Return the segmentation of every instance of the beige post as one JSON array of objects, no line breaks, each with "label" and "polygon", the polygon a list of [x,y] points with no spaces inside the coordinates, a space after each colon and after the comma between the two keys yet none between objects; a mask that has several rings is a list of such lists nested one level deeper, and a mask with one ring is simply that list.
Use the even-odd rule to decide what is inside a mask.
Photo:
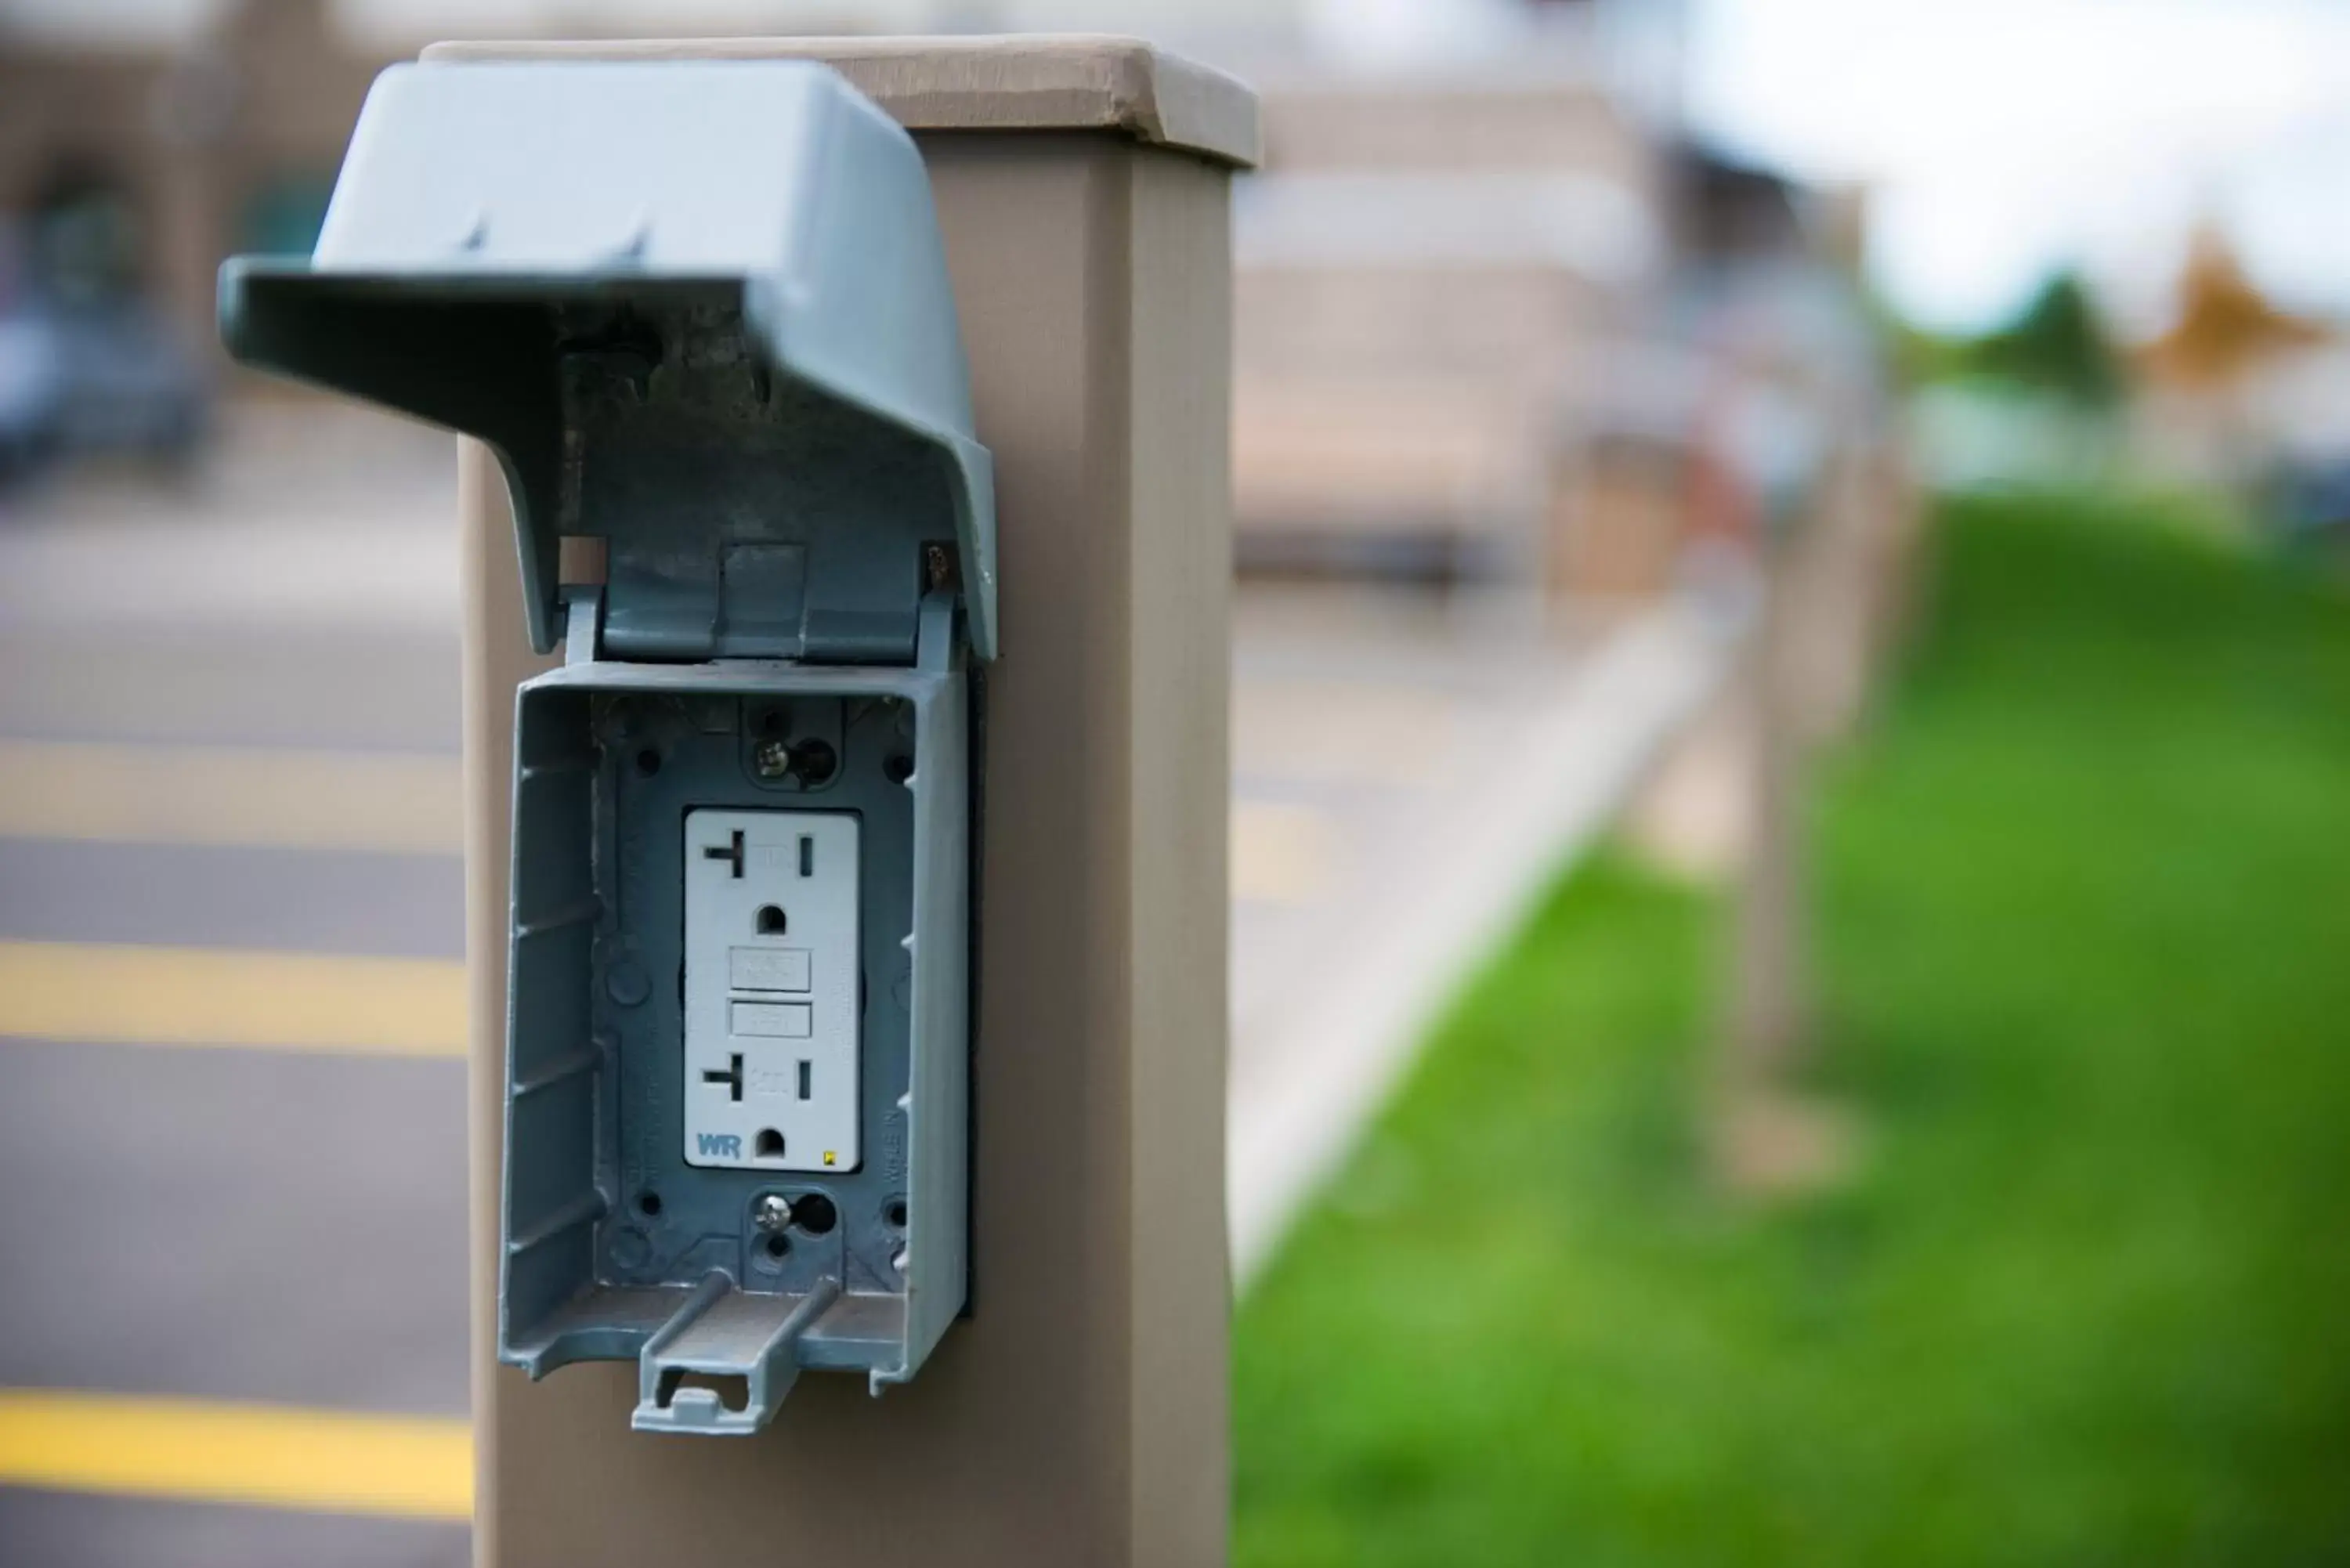
[{"label": "beige post", "polygon": [[980,438],[993,451],[1000,517],[1002,659],[988,670],[983,931],[975,1080],[974,1306],[911,1384],[875,1401],[857,1377],[804,1376],[770,1430],[751,1440],[631,1434],[632,1365],[578,1365],[536,1385],[491,1363],[501,1084],[508,729],[514,684],[529,670],[511,536],[493,464],[472,453],[466,486],[469,954],[472,972],[478,1563],[509,1568],[655,1563],[1001,1564],[1036,1568],[1221,1563],[1226,1552],[1226,1268],[1223,1189],[1229,521],[1230,173],[1255,157],[1255,101],[1238,83],[1128,41],[1104,39],[802,40],[440,47],[427,58],[808,57],[828,60],[915,132],[929,162],[972,368]]},{"label": "beige post", "polygon": [[1732,1189],[1768,1195],[1816,1187],[1845,1174],[1855,1153],[1856,1133],[1844,1114],[1801,1082],[1815,1051],[1804,774],[1821,747],[1857,721],[1878,666],[1890,649],[1907,591],[1918,512],[1890,439],[1863,428],[1845,441],[1827,469],[1816,509],[1771,556],[1768,600],[1734,699],[1743,753],[1740,762],[1746,822],[1744,863],[1735,896],[1726,1016],[1714,1086],[1714,1138],[1718,1170]]}]

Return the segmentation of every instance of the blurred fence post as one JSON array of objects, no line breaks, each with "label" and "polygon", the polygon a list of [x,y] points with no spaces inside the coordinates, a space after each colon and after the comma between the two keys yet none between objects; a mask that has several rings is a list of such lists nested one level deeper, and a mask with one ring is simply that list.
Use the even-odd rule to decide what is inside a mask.
[{"label": "blurred fence post", "polygon": [[468,909],[473,981],[477,1562],[511,1567],[685,1561],[1057,1565],[1217,1564],[1225,1558],[1228,1266],[1223,1199],[1232,170],[1255,157],[1255,100],[1232,80],[1118,39],[975,39],[442,46],[428,58],[814,57],[828,61],[913,130],[929,163],[970,358],[980,437],[993,452],[999,500],[1003,656],[988,671],[974,1139],[973,1306],[913,1383],[875,1401],[859,1380],[811,1376],[755,1439],[632,1435],[633,1366],[576,1365],[536,1385],[491,1364],[503,1033],[506,750],[514,684],[529,670],[502,494],[479,454],[467,461]]},{"label": "blurred fence post", "polygon": [[1732,1189],[1765,1189],[1814,1184],[1842,1168],[1849,1133],[1834,1112],[1793,1092],[1815,1046],[1818,1025],[1814,986],[1807,777],[1813,754],[1860,716],[1908,597],[1917,528],[1916,508],[1893,437],[1882,431],[1847,437],[1826,464],[1810,510],[1766,560],[1764,604],[1736,695],[1744,839],[1743,863],[1734,892],[1728,996],[1714,1086],[1713,1130],[1717,1170]]},{"label": "blurred fence post", "polygon": [[1799,1054],[1809,1026],[1807,911],[1802,782],[1807,749],[1802,731],[1798,626],[1802,584],[1795,561],[1782,559],[1770,571],[1762,613],[1742,683],[1747,832],[1744,863],[1736,891],[1730,1054],[1737,1091],[1779,1078]]}]

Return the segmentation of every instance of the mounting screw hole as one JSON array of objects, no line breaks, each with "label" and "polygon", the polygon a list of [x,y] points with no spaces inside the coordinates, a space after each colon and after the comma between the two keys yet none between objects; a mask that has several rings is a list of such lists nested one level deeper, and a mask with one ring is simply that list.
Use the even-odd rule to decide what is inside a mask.
[{"label": "mounting screw hole", "polygon": [[649,1218],[657,1217],[662,1211],[662,1200],[657,1192],[649,1190],[639,1194],[636,1205],[639,1213]]},{"label": "mounting screw hole", "polygon": [[904,784],[911,776],[914,771],[914,764],[911,756],[901,753],[893,753],[884,759],[883,769],[886,778],[893,784]]},{"label": "mounting screw hole", "polygon": [[787,918],[785,910],[778,906],[766,905],[760,908],[755,916],[755,929],[759,935],[782,935],[787,932]]},{"label": "mounting screw hole", "polygon": [[791,771],[806,787],[816,787],[831,779],[837,768],[837,753],[828,742],[808,738],[791,749]]},{"label": "mounting screw hole", "polygon": [[660,754],[656,749],[647,748],[637,752],[634,761],[635,770],[641,776],[650,777],[658,774],[663,763]]},{"label": "mounting screw hole", "polygon": [[892,1198],[883,1206],[882,1216],[886,1224],[894,1229],[903,1229],[907,1223],[908,1209],[906,1200],[902,1198]]},{"label": "mounting screw hole", "polygon": [[767,1237],[763,1243],[763,1251],[768,1259],[780,1261],[789,1253],[790,1246],[788,1239],[785,1235],[777,1234]]},{"label": "mounting screw hole", "polygon": [[785,1137],[775,1128],[764,1128],[757,1133],[754,1142],[754,1157],[764,1158],[781,1158],[785,1151]]},{"label": "mounting screw hole", "polygon": [[807,1234],[819,1236],[828,1233],[836,1225],[837,1217],[836,1207],[829,1198],[821,1193],[811,1193],[793,1199],[792,1210],[795,1224]]}]

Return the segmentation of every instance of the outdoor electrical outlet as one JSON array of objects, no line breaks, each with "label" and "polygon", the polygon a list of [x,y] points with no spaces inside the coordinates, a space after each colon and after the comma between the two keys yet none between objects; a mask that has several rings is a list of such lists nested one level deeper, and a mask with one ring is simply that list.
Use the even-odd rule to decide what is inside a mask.
[{"label": "outdoor electrical outlet", "polygon": [[859,1166],[858,822],[851,815],[835,813],[699,809],[685,814],[684,1158],[699,1167],[845,1172]]},{"label": "outdoor electrical outlet", "polygon": [[[395,66],[371,89],[313,256],[233,260],[222,275],[224,337],[241,358],[455,426],[495,450],[509,484],[532,646],[565,656],[515,697],[498,1356],[538,1377],[581,1360],[637,1360],[637,1430],[747,1435],[766,1424],[803,1369],[863,1373],[875,1391],[911,1378],[967,1300],[973,661],[993,657],[996,587],[992,459],[972,432],[968,371],[921,152],[903,128],[832,70],[802,60]],[[563,581],[569,539],[602,546],[600,582]]]}]

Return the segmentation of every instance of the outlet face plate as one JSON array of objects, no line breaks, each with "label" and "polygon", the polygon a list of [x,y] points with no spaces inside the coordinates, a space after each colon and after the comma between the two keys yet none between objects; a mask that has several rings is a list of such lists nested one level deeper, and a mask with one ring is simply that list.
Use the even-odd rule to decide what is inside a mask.
[{"label": "outlet face plate", "polygon": [[704,809],[685,813],[683,1158],[696,1167],[815,1172],[853,1170],[860,1164],[859,823],[845,813]]}]

